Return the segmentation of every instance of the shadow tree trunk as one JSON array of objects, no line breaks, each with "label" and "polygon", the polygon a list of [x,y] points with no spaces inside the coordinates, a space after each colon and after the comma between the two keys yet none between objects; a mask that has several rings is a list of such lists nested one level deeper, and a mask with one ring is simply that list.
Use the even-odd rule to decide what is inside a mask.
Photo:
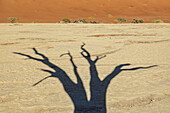
[{"label": "shadow tree trunk", "polygon": [[103,55],[105,56],[97,56],[95,60],[92,60],[91,57],[90,53],[84,48],[85,44],[83,43],[82,47],[81,45],[81,51],[82,49],[81,55],[86,59],[90,66],[90,78],[91,76],[90,83],[90,100],[88,101],[84,86],[82,81],[77,70],[77,67],[74,62],[73,59],[72,54],[71,56],[70,52],[61,55],[61,57],[65,55],[69,55],[70,59],[70,61],[72,64],[74,73],[77,79],[77,83],[74,83],[63,69],[62,69],[49,61],[48,57],[40,53],[34,48],[33,49],[35,53],[36,54],[42,57],[42,59],[36,58],[26,54],[15,52],[13,53],[18,54],[27,57],[30,59],[35,60],[41,62],[46,65],[53,69],[53,71],[43,69],[41,70],[50,73],[50,76],[48,76],[44,78],[38,82],[33,85],[34,86],[35,86],[44,80],[50,77],[54,77],[59,79],[63,86],[65,90],[71,99],[74,105],[75,109],[74,108],[74,113],[105,113],[107,112],[106,107],[106,97],[107,89],[111,80],[121,72],[124,71],[131,71],[139,69],[145,69],[150,68],[156,66],[156,65],[145,67],[138,67],[127,69],[120,69],[124,66],[127,66],[131,64],[123,64],[116,66],[114,70],[107,76],[102,80],[100,80],[96,66],[97,61],[107,56]]}]

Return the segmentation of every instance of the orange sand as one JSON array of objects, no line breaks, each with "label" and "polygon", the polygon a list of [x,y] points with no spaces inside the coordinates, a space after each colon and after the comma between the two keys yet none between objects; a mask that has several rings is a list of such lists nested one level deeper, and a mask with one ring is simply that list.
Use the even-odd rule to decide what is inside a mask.
[{"label": "orange sand", "polygon": [[[165,22],[170,22],[170,5],[169,0],[115,0],[47,0],[0,0],[0,21],[1,23],[6,22],[8,22],[7,18],[10,17],[16,17],[20,19],[19,23],[20,22],[27,22],[29,23],[33,21],[42,22],[51,22],[57,22],[64,18],[70,18],[72,21],[79,18],[86,18],[90,21],[89,17],[94,17],[96,21],[103,22],[112,22],[118,17],[123,17],[129,20],[129,22],[134,18],[143,18],[146,22],[150,22],[154,20],[155,19],[161,19]],[[112,18],[108,18],[108,14],[112,14],[113,16]]]}]

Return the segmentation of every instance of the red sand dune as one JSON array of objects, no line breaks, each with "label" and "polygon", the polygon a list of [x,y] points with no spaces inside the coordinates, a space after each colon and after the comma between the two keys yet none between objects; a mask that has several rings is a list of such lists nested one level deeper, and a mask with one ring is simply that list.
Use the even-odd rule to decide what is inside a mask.
[{"label": "red sand dune", "polygon": [[[134,18],[143,18],[146,22],[150,22],[155,19],[161,19],[166,22],[170,22],[170,0],[0,0],[0,22],[8,22],[7,18],[10,17],[16,17],[20,19],[19,23],[20,22],[27,22],[29,23],[33,21],[42,22],[57,22],[64,18],[69,18],[73,20],[80,18],[86,18],[90,20],[88,17],[94,17],[96,21],[103,22],[112,22],[118,17],[123,17],[129,20],[129,21]],[[107,14],[112,14],[114,18],[109,18]]]}]

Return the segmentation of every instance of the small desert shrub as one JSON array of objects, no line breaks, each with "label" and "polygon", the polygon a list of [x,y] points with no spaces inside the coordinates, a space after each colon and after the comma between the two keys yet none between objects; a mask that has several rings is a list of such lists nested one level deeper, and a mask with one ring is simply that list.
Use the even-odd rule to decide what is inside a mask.
[{"label": "small desert shrub", "polygon": [[70,19],[66,18],[65,17],[62,21],[65,23],[70,23],[72,21]]},{"label": "small desert shrub", "polygon": [[112,21],[114,22],[112,23],[117,23],[115,24],[120,23],[117,19]]},{"label": "small desert shrub", "polygon": [[95,20],[95,18],[91,16],[92,17],[88,17],[92,20]]},{"label": "small desert shrub", "polygon": [[98,22],[94,21],[90,21],[90,23],[94,24],[98,24]]},{"label": "small desert shrub", "polygon": [[36,21],[32,21],[32,23],[36,23]]},{"label": "small desert shrub", "polygon": [[117,20],[121,23],[123,23],[127,21],[125,18],[117,18]]},{"label": "small desert shrub", "polygon": [[83,19],[79,19],[79,21],[84,23],[88,23],[86,19],[85,18]]},{"label": "small desert shrub", "polygon": [[92,19],[94,19],[94,17],[89,17]]},{"label": "small desert shrub", "polygon": [[93,24],[98,24],[98,22],[94,21],[96,19],[93,17],[89,17],[92,21],[89,22]]},{"label": "small desert shrub", "polygon": [[83,19],[79,19],[74,21],[73,23],[88,23],[85,18]]},{"label": "small desert shrub", "polygon": [[113,16],[110,14],[108,14],[108,17],[112,18]]},{"label": "small desert shrub", "polygon": [[155,20],[151,22],[153,23],[164,23],[164,21],[159,19],[160,20]]},{"label": "small desert shrub", "polygon": [[11,23],[15,23],[18,22],[19,19],[14,17],[9,17],[8,19]]},{"label": "small desert shrub", "polygon": [[132,19],[134,20],[130,23],[144,23],[144,20],[142,19]]}]

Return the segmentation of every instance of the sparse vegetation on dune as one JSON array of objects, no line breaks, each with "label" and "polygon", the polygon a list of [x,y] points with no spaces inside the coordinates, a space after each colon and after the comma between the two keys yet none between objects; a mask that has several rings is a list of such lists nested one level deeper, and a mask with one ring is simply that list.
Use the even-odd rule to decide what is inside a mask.
[{"label": "sparse vegetation on dune", "polygon": [[[87,20],[86,18],[78,19],[74,21],[70,21],[72,20],[68,18],[65,18],[58,22],[59,23],[90,23],[95,24],[100,22],[96,22],[94,17],[90,16],[92,17],[87,17],[90,19],[88,19],[90,21],[87,21]],[[115,21],[114,19],[112,23],[116,23],[114,24],[121,23],[127,23],[129,21],[129,23],[144,23],[144,20],[142,19],[135,19],[135,18],[131,21],[126,19],[124,18],[118,17],[120,18],[116,18]],[[8,20],[9,21],[12,23],[18,23],[19,19],[15,17],[9,17]],[[151,23],[164,23],[164,21],[160,19],[156,20],[153,20]],[[112,18],[114,17],[110,14],[108,14],[109,19],[110,18]],[[32,23],[37,23],[37,21],[32,21]],[[148,21],[145,23],[149,23]]]},{"label": "sparse vegetation on dune", "polygon": [[95,18],[91,16],[92,17],[88,17],[93,20],[95,19]]},{"label": "sparse vegetation on dune", "polygon": [[164,23],[164,21],[160,19],[159,20],[155,20],[151,22],[153,23]]},{"label": "sparse vegetation on dune", "polygon": [[132,19],[134,20],[130,23],[144,23],[144,20],[142,19]]},{"label": "sparse vegetation on dune", "polygon": [[74,21],[73,23],[88,23],[86,19],[84,17],[83,19],[79,19]]},{"label": "sparse vegetation on dune", "polygon": [[110,18],[114,17],[110,14],[108,14],[108,17]]},{"label": "sparse vegetation on dune", "polygon": [[92,17],[88,17],[91,19],[90,23],[95,24],[99,23],[100,22],[96,22],[94,17],[90,16]]},{"label": "sparse vegetation on dune", "polygon": [[127,22],[128,21],[124,18],[117,18],[117,20],[121,23]]},{"label": "sparse vegetation on dune", "polygon": [[71,23],[71,20],[68,18],[64,18],[62,21],[65,23]]},{"label": "sparse vegetation on dune", "polygon": [[32,23],[38,23],[36,21],[32,21]]},{"label": "sparse vegetation on dune", "polygon": [[94,24],[98,24],[98,22],[94,21],[90,21],[90,23]]},{"label": "sparse vegetation on dune", "polygon": [[8,19],[11,23],[15,23],[18,22],[19,19],[15,17],[9,17]]}]

